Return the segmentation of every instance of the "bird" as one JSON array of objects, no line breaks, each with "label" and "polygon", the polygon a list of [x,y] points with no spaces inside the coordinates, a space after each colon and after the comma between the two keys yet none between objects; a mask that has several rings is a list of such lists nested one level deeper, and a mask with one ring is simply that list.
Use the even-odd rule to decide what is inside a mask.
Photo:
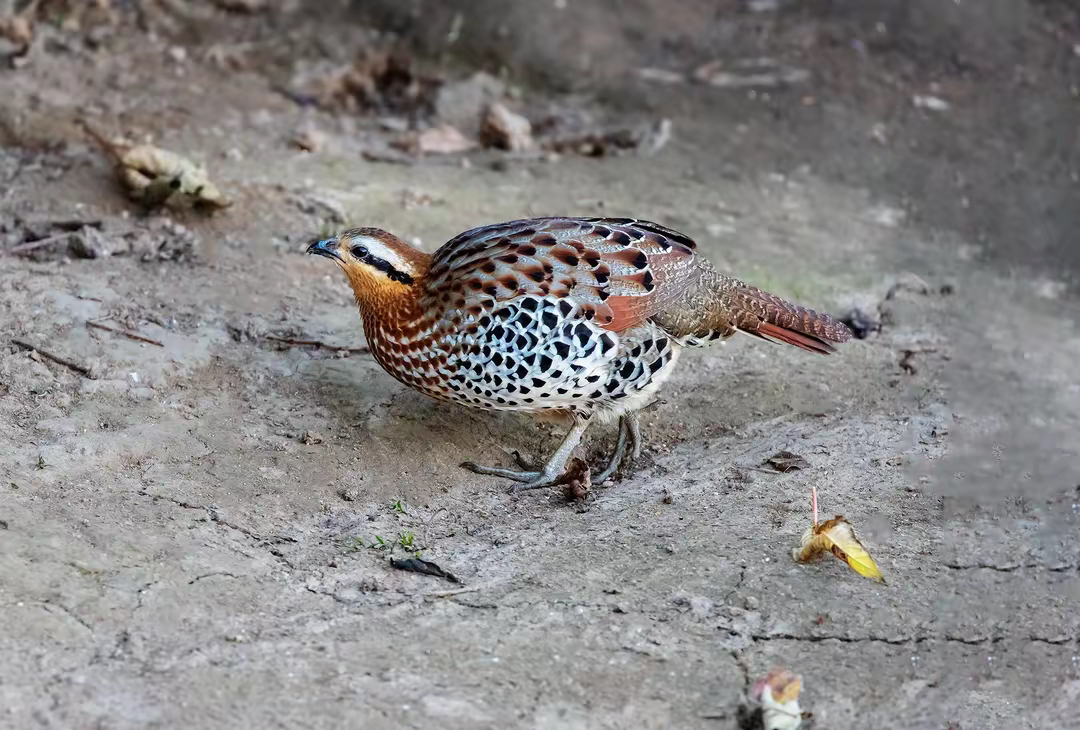
[{"label": "bird", "polygon": [[847,326],[826,314],[799,306],[716,270],[689,236],[649,220],[608,217],[543,217],[486,225],[461,232],[429,255],[381,228],[352,228],[308,245],[308,253],[333,259],[344,272],[353,292],[371,353],[382,368],[405,385],[440,400],[478,409],[568,416],[571,426],[559,446],[541,467],[514,469],[465,462],[462,466],[476,473],[512,479],[516,490],[556,485],[590,424],[618,421],[618,436],[612,457],[592,481],[599,484],[613,476],[627,458],[638,459],[642,442],[639,412],[655,400],[658,388],[671,376],[682,351],[741,333],[827,355],[853,335]]}]

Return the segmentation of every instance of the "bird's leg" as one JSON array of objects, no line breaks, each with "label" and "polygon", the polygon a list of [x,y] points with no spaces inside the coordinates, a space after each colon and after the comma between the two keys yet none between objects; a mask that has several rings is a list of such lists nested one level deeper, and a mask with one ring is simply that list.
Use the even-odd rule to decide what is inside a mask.
[{"label": "bird's leg", "polygon": [[636,460],[640,454],[641,444],[640,425],[636,413],[628,413],[619,418],[619,434],[615,450],[606,468],[592,479],[599,484],[604,482],[613,475],[627,456],[627,446],[631,447],[629,456],[631,461]]},{"label": "bird's leg", "polygon": [[562,474],[569,457],[580,441],[589,424],[587,420],[576,418],[573,426],[555,452],[542,469],[538,471],[518,471],[506,468],[481,466],[471,462],[462,463],[462,467],[479,474],[503,477],[522,483],[515,486],[515,490],[520,490],[552,486]]},{"label": "bird's leg", "polygon": [[642,442],[640,427],[640,423],[636,412],[631,412],[622,417],[625,419],[630,438],[631,452],[631,460],[636,460],[640,457]]},{"label": "bird's leg", "polygon": [[625,416],[619,418],[619,430],[618,437],[615,449],[608,464],[603,471],[591,479],[596,483],[601,484],[613,475],[620,465],[625,455],[628,437],[628,428]]}]

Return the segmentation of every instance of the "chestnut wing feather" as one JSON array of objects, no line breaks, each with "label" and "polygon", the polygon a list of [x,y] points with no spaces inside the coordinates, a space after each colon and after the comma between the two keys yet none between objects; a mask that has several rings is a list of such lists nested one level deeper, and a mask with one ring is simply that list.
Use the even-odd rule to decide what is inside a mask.
[{"label": "chestnut wing feather", "polygon": [[444,311],[452,307],[477,317],[495,304],[525,296],[549,296],[568,298],[582,308],[583,315],[604,329],[619,332],[639,324],[678,298],[701,274],[695,261],[694,242],[680,233],[648,221],[607,218],[536,218],[486,226],[461,233],[435,252],[427,277],[424,306]]}]

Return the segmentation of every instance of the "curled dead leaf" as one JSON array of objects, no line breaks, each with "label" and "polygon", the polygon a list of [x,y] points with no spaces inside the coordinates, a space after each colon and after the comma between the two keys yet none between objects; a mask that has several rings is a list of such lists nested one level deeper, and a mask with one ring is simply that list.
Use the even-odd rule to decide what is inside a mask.
[{"label": "curled dead leaf", "polygon": [[811,561],[825,552],[830,552],[838,558],[848,564],[855,572],[884,584],[885,580],[877,565],[856,536],[853,527],[844,517],[839,515],[820,524],[814,524],[803,533],[800,545],[792,551],[793,558],[798,562],[803,563]]},{"label": "curled dead leaf", "polygon": [[556,483],[563,486],[563,494],[569,502],[583,501],[588,495],[591,487],[591,470],[587,462],[580,458],[574,458],[567,469]]},{"label": "curled dead leaf", "polygon": [[132,197],[148,207],[155,207],[182,202],[189,202],[196,207],[213,210],[228,207],[231,203],[210,180],[205,168],[176,153],[147,144],[134,145],[109,140],[84,122],[83,127],[114,158],[116,175]]},{"label": "curled dead leaf", "polygon": [[806,469],[811,466],[804,457],[786,450],[782,450],[766,459],[764,463],[772,467],[777,471],[785,473],[796,470]]}]

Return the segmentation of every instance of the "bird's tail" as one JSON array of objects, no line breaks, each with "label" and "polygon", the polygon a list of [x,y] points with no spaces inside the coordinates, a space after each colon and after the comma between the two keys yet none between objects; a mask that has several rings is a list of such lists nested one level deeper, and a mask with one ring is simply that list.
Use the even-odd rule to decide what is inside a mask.
[{"label": "bird's tail", "polygon": [[734,323],[738,330],[764,339],[782,342],[816,353],[829,354],[835,351],[832,343],[841,343],[850,339],[853,333],[847,326],[830,316],[788,302],[777,296],[740,282],[729,298],[735,312]]}]

